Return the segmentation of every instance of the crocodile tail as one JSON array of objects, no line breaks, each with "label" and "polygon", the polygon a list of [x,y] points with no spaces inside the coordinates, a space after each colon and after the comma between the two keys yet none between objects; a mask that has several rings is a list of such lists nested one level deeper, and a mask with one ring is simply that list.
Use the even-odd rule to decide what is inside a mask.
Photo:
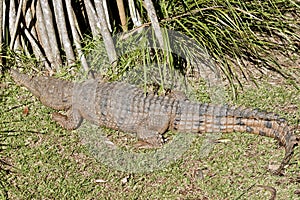
[{"label": "crocodile tail", "polygon": [[[246,115],[247,116],[241,116],[246,118],[245,123],[246,128],[246,132],[252,133],[273,138],[277,140],[281,145],[285,147],[286,151],[286,154],[292,154],[293,152],[293,148],[297,145],[299,140],[298,136],[294,135],[296,128],[293,126],[289,125],[286,119],[280,117],[276,114],[271,112],[257,111],[259,110],[255,109],[251,111],[251,109],[241,109],[241,114],[245,113],[245,111],[250,110],[250,117]],[[241,127],[242,131],[244,128]],[[253,129],[250,128],[253,127]]]},{"label": "crocodile tail", "polygon": [[211,133],[220,132],[224,133],[237,132],[246,132],[269,137],[274,138],[279,141],[281,145],[286,146],[290,141],[293,134],[293,128],[289,126],[286,120],[273,113],[269,113],[255,109],[236,107],[225,105],[203,104],[199,104],[187,101],[182,101],[179,105],[173,125],[173,129],[183,132],[206,133]]},{"label": "crocodile tail", "polygon": [[296,146],[300,146],[300,135],[298,135],[292,134],[299,128],[294,127],[290,132],[290,134],[286,141],[285,150],[285,154],[284,158],[281,163],[280,167],[275,171],[276,174],[281,175],[284,170],[285,166],[288,164],[292,157],[294,153],[294,149]]},{"label": "crocodile tail", "polygon": [[183,132],[206,133],[211,133],[220,132],[224,133],[237,132],[246,132],[263,136],[274,138],[283,146],[285,147],[286,153],[278,172],[281,172],[285,165],[288,163],[292,156],[294,147],[299,145],[299,135],[294,135],[295,128],[289,125],[285,119],[281,118],[276,113],[270,113],[253,109],[224,105],[202,104],[193,103],[188,101],[181,101],[177,110],[175,119],[173,123],[173,129]]},{"label": "crocodile tail", "polygon": [[[286,146],[290,141],[293,134],[293,127],[290,126],[284,118],[280,118],[277,114],[269,112],[259,111],[258,109],[254,109],[238,107],[228,107],[227,112],[225,118],[225,132],[230,132],[235,131],[242,132],[246,132],[269,137],[273,138],[279,141],[282,146]],[[221,110],[223,108],[218,108]]]}]

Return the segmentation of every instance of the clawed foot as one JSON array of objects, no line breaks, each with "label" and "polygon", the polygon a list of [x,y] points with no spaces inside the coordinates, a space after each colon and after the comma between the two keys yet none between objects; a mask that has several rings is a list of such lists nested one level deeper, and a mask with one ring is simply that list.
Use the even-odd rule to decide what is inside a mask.
[{"label": "clawed foot", "polygon": [[144,139],[146,138],[140,139],[135,145],[134,144],[135,148],[140,149],[148,149],[161,148],[163,144],[163,139],[161,135],[157,136],[159,137],[154,136],[150,138]]},{"label": "clawed foot", "polygon": [[[65,115],[55,112],[53,113],[52,114],[52,119],[62,126],[64,128],[68,130],[73,130],[77,128],[80,124],[82,120],[82,117],[76,113],[72,114],[74,115],[68,115],[70,116]],[[76,114],[78,115],[75,115]]]},{"label": "clawed foot", "polygon": [[52,120],[56,121],[59,125],[63,126],[63,123],[61,123],[67,121],[67,116],[57,112],[53,112],[55,113],[52,113]]},{"label": "clawed foot", "polygon": [[60,113],[55,112],[53,113],[52,114],[52,119],[55,121],[59,121],[68,119],[67,118],[67,116]]},{"label": "clawed foot", "polygon": [[150,143],[143,141],[138,141],[138,142],[134,144],[134,147],[137,149],[152,149],[159,148],[163,145],[154,145]]}]

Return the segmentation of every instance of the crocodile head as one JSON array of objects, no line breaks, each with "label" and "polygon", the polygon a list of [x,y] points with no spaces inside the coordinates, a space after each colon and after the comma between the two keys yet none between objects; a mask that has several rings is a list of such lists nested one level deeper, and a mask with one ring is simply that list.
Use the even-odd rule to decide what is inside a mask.
[{"label": "crocodile head", "polygon": [[22,74],[15,70],[11,70],[11,75],[14,80],[17,84],[25,87],[36,97],[45,105],[54,109],[59,110],[66,110],[70,108],[72,104],[72,98],[74,83],[68,81],[57,79],[52,77],[40,76],[29,76],[25,74]]}]

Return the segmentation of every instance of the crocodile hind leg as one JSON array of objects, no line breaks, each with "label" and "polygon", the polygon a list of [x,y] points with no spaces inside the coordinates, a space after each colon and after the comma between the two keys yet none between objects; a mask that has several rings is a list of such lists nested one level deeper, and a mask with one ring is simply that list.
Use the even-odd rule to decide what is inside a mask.
[{"label": "crocodile hind leg", "polygon": [[137,136],[139,140],[140,140],[136,146],[140,148],[156,148],[161,147],[164,142],[162,134],[166,132],[168,130],[169,124],[169,118],[163,115],[154,115],[142,121],[141,125],[137,131]]},{"label": "crocodile hind leg", "polygon": [[142,149],[148,149],[161,147],[163,143],[163,139],[162,135],[158,132],[157,131],[151,130],[144,128],[138,129],[137,136],[139,140],[136,144],[135,147]]},{"label": "crocodile hind leg", "polygon": [[54,120],[64,128],[68,130],[73,130],[79,127],[83,119],[78,110],[74,109],[72,109],[65,115],[56,112],[52,114],[52,119]]}]

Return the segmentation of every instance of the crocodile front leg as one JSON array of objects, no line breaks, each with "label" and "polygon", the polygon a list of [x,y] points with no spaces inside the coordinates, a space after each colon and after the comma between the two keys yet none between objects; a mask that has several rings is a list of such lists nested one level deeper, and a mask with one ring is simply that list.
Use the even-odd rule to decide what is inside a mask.
[{"label": "crocodile front leg", "polygon": [[74,109],[72,109],[65,115],[56,112],[52,114],[52,119],[56,121],[58,123],[64,128],[68,130],[72,130],[77,129],[80,125],[83,119],[81,115],[78,110]]}]

